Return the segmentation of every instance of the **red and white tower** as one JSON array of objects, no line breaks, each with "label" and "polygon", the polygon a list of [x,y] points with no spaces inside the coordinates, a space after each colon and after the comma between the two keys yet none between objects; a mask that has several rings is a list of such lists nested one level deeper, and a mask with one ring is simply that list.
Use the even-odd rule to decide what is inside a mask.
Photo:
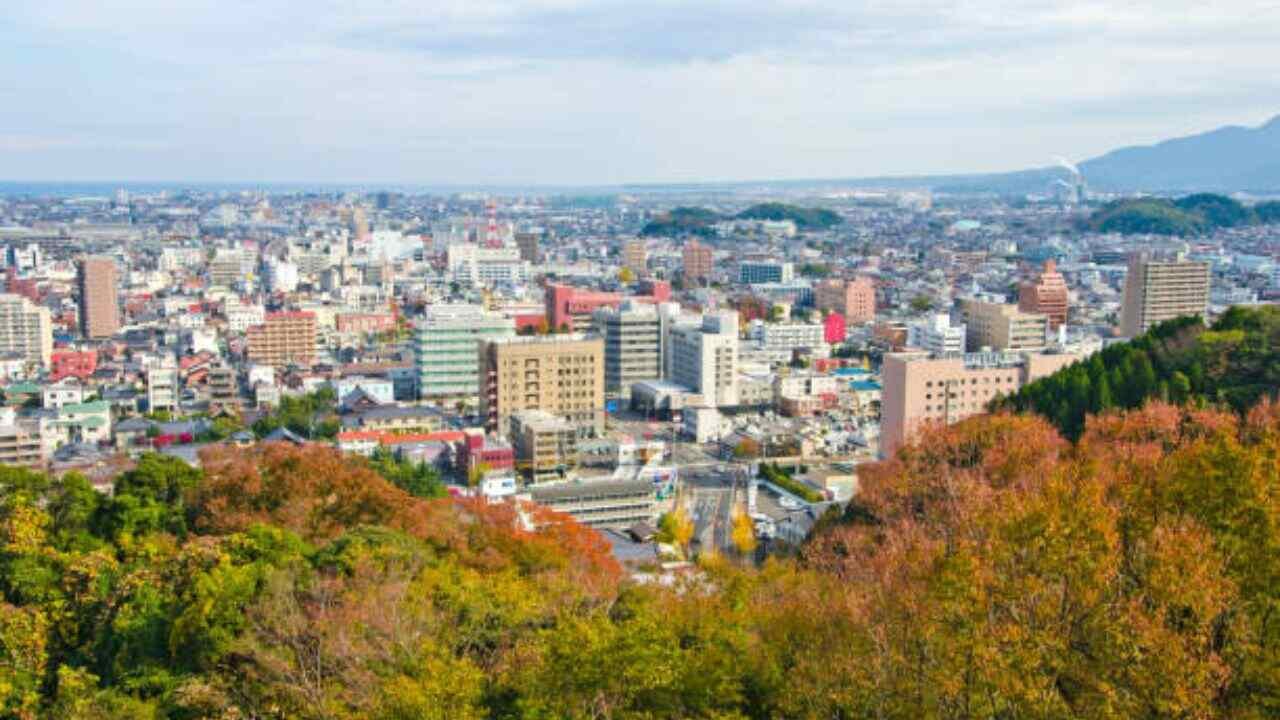
[{"label": "red and white tower", "polygon": [[502,247],[502,242],[498,232],[497,215],[497,207],[496,202],[492,199],[488,199],[486,206],[488,220],[485,246],[491,248],[498,248]]}]

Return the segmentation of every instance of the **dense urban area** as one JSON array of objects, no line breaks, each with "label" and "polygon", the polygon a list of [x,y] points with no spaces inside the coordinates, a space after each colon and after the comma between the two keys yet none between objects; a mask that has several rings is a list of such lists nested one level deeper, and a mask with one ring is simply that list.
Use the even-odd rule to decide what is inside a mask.
[{"label": "dense urban area", "polygon": [[0,591],[0,704],[13,717],[333,718],[626,717],[1266,717],[1280,710],[1280,596],[1279,413],[1269,401],[1280,379],[1280,203],[1254,196],[1112,197],[1090,191],[1078,173],[1046,193],[1014,196],[837,187],[638,188],[596,195],[109,187],[0,195],[4,290],[0,297]]}]

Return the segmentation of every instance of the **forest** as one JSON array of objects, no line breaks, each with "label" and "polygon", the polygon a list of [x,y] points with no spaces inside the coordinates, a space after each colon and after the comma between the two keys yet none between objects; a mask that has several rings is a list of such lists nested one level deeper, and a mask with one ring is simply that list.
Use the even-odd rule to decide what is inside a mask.
[{"label": "forest", "polygon": [[275,443],[207,451],[199,469],[152,454],[118,477],[112,495],[96,493],[82,477],[0,468],[0,716],[18,718],[379,718],[717,718],[1267,718],[1280,714],[1280,406],[1265,397],[1243,412],[1210,400],[1174,405],[1153,397],[1136,407],[1088,414],[1076,439],[1065,439],[1043,416],[1005,412],[931,429],[889,461],[861,467],[857,502],[828,519],[794,555],[756,565],[731,557],[707,557],[669,585],[635,580],[615,563],[602,537],[550,511],[499,504],[415,496],[387,481],[373,462],[342,457],[329,447]]}]

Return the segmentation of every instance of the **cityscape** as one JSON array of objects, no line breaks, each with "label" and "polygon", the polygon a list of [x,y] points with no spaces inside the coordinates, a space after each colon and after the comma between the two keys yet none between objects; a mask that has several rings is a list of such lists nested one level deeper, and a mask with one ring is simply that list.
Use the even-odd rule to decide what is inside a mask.
[{"label": "cityscape", "polygon": [[[139,108],[189,108],[199,139],[103,99],[104,123],[20,85],[0,85],[24,109],[0,127],[0,347],[0,716],[18,718],[316,718],[1264,718],[1280,702],[1280,277],[1280,119],[1236,93],[1199,126],[1153,121],[1137,133],[1136,110],[1098,110],[1085,72],[1061,97],[1082,118],[1114,112],[1115,135],[1081,125],[1068,159],[1023,115],[955,129],[956,152],[930,164],[944,126],[913,125],[925,144],[895,157],[875,141],[802,163],[837,135],[844,94],[807,126],[743,87],[743,118],[726,111],[722,147],[698,97],[649,117],[638,101],[720,66],[746,63],[762,94],[828,52],[883,53],[867,70],[867,124],[899,119],[879,82],[938,54],[964,74],[970,44],[1025,36],[1076,53],[1080,28],[1134,29],[1134,16],[1104,7],[976,21],[960,10],[832,10],[830,31],[808,9],[560,7],[440,8],[427,35],[411,7],[300,13],[287,2],[246,9],[244,29],[207,9],[121,9],[142,26],[110,34],[100,8],[15,11],[13,57],[47,63],[35,76],[77,87],[49,50],[102,33],[75,61],[88,79],[96,60],[135,67]],[[1239,11],[1138,31],[1133,50],[1193,77],[1169,39],[1204,30],[1204,49],[1241,73],[1260,37]],[[244,129],[198,99],[176,100],[181,69],[195,88],[224,72],[227,105],[268,78],[296,109],[244,105]],[[501,88],[515,76],[532,87],[493,95],[492,119],[451,88]],[[903,29],[907,49],[855,31],[858,21]],[[328,69],[332,98],[296,69],[297,56]],[[419,51],[439,66],[417,77],[397,60]],[[325,54],[340,47],[342,62],[383,71],[347,78]],[[604,131],[594,123],[611,102],[633,116]],[[53,137],[107,129],[120,135],[91,145]],[[648,132],[687,113],[688,138]],[[292,22],[299,33],[265,56],[259,48]],[[506,127],[522,102],[528,109],[528,136]],[[630,96],[600,80],[641,77]],[[1008,129],[1008,147],[971,145]],[[1191,95],[1150,116],[1207,101]],[[297,139],[276,124],[298,113]],[[47,129],[30,109],[46,102]]]}]

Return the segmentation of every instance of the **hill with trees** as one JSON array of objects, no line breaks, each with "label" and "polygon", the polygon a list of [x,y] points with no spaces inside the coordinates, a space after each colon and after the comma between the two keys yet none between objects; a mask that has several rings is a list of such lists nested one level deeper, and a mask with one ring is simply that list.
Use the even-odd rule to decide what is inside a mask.
[{"label": "hill with trees", "polygon": [[721,215],[709,209],[698,207],[678,207],[657,217],[646,224],[641,231],[641,236],[681,237],[691,235],[707,237],[714,235],[714,225],[724,219]]},{"label": "hill with trees", "polygon": [[735,216],[740,219],[778,221],[793,221],[798,229],[807,230],[822,230],[829,229],[841,223],[842,219],[836,212],[823,208],[809,208],[783,203],[772,202],[753,205]]},{"label": "hill with trees", "polygon": [[1084,362],[1078,363],[1023,387],[1019,392],[995,402],[994,408],[1034,412],[1048,418],[1065,436],[1074,439],[1083,431],[1087,416],[1116,408],[1136,408],[1152,398],[1179,404],[1218,404],[1243,413],[1263,398],[1280,391],[1280,306],[1263,306],[1255,308],[1232,307],[1207,329],[1198,318],[1183,318],[1158,325],[1134,340],[1109,347]]},{"label": "hill with trees", "polygon": [[1200,193],[1173,200],[1161,198],[1132,198],[1113,201],[1096,210],[1083,224],[1084,228],[1096,232],[1187,236],[1201,234],[1220,229],[1262,223],[1280,222],[1280,203],[1264,203],[1250,208],[1229,197],[1206,193]]}]

